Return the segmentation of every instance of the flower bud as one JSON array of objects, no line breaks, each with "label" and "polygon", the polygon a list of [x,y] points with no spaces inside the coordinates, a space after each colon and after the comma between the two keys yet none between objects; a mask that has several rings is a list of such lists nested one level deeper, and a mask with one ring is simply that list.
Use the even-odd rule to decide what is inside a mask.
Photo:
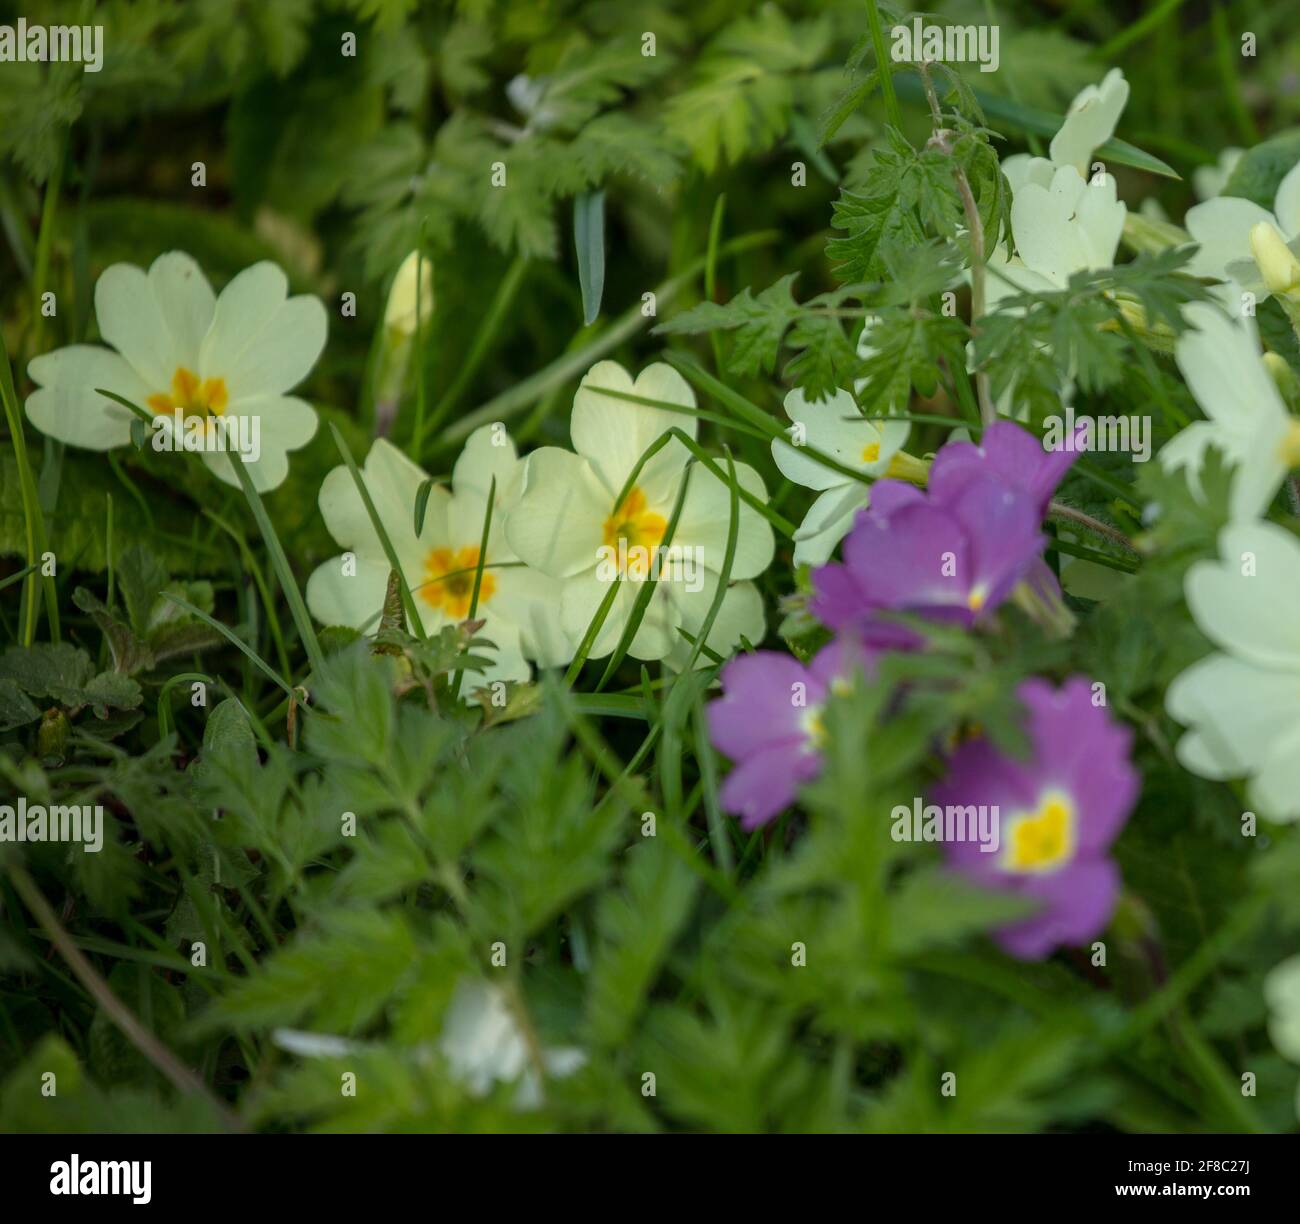
[{"label": "flower bud", "polygon": [[1250,234],[1251,251],[1265,284],[1271,293],[1293,297],[1300,296],[1300,262],[1274,226],[1268,222],[1260,222],[1252,227]]},{"label": "flower bud", "polygon": [[407,339],[415,334],[421,316],[426,323],[434,310],[433,263],[417,251],[412,251],[399,267],[391,287],[384,317],[385,327]]}]

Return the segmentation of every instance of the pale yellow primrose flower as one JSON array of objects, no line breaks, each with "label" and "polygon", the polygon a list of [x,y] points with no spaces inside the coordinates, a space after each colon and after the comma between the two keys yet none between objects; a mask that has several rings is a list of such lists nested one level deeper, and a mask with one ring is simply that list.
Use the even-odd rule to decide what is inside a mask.
[{"label": "pale yellow primrose flower", "polygon": [[[316,432],[317,414],[309,403],[285,394],[307,377],[325,345],[327,327],[325,307],[312,295],[289,297],[286,274],[272,262],[261,262],[242,271],[216,296],[196,261],[180,251],[159,255],[147,272],[128,264],[111,265],[100,277],[94,293],[100,335],[113,348],[75,344],[32,359],[27,370],[38,388],[26,401],[27,416],[40,431],[70,445],[100,451],[128,444],[133,416],[126,408],[98,394],[96,387],[110,390],[166,419],[180,409],[187,424],[192,417],[258,420],[260,457],[246,462],[255,487],[264,492],[281,484],[288,473],[288,452],[304,446]],[[239,485],[228,454],[206,449],[201,458],[222,481]]]},{"label": "pale yellow primrose flower", "polygon": [[[1256,261],[1252,238],[1258,226],[1267,223],[1293,252],[1300,247],[1300,166],[1298,162],[1279,183],[1271,212],[1250,200],[1228,196],[1219,196],[1193,206],[1186,214],[1185,227],[1199,248],[1186,268],[1191,275],[1235,282],[1241,288],[1262,297],[1274,292]],[[1277,253],[1274,245],[1265,238],[1265,249],[1275,266]]]},{"label": "pale yellow primrose flower", "polygon": [[[697,633],[715,597],[726,550],[730,512],[729,486],[697,463],[689,472],[689,484],[671,548],[661,548],[686,471],[690,452],[674,437],[646,463],[620,504],[619,496],[645,451],[674,426],[693,439],[697,431],[696,417],[603,394],[599,388],[694,408],[694,393],[676,370],[663,363],[650,364],[635,380],[619,364],[605,360],[588,371],[575,397],[571,421],[573,452],[554,447],[540,448],[527,458],[525,492],[506,520],[506,539],[521,559],[561,582],[561,624],[572,640],[580,640],[616,580],[620,588],[589,654],[595,659],[612,653],[627,625],[642,584],[657,573],[658,580],[644,617],[629,647],[632,657],[682,665],[689,650],[677,629]],[[705,645],[721,655],[731,652],[743,636],[756,643],[765,632],[761,600],[748,582],[769,566],[775,549],[771,529],[763,517],[741,500],[731,582]],[[759,499],[767,496],[761,477],[748,464],[735,464],[738,484]]]},{"label": "pale yellow primrose flower", "polygon": [[1217,780],[1247,777],[1249,802],[1260,815],[1279,821],[1300,820],[1300,622],[1294,611],[1300,604],[1300,541],[1280,526],[1263,520],[1231,524],[1218,537],[1221,560],[1196,562],[1183,580],[1185,597],[1196,624],[1219,649],[1181,673],[1167,689],[1166,708],[1171,717],[1190,728],[1177,745],[1177,758],[1191,773]]},{"label": "pale yellow primrose flower", "polygon": [[1249,318],[1229,316],[1212,304],[1198,303],[1186,308],[1185,317],[1190,326],[1177,342],[1174,356],[1191,392],[1208,419],[1190,424],[1164,445],[1158,456],[1166,470],[1188,468],[1193,488],[1199,490],[1199,473],[1207,448],[1213,443],[1235,467],[1230,507],[1234,519],[1253,519],[1265,511],[1289,469],[1300,460],[1300,423],[1289,414],[1272,376],[1261,358],[1258,341]]},{"label": "pale yellow primrose flower", "polygon": [[[498,681],[527,681],[530,676],[529,659],[545,666],[560,666],[572,656],[572,646],[558,623],[559,583],[521,564],[507,542],[503,524],[519,495],[524,468],[510,439],[501,426],[487,425],[472,433],[454,467],[451,490],[437,485],[430,490],[421,534],[415,534],[414,504],[427,474],[387,440],[377,439],[366,459],[361,474],[399,561],[427,632],[463,622],[469,616],[491,481],[496,478],[494,509],[475,618],[486,621],[480,633],[496,647],[480,651],[493,661],[483,673],[466,673],[465,694]],[[330,471],[320,489],[319,506],[332,537],[350,553],[323,563],[309,578],[305,595],[312,614],[323,623],[345,625],[371,633],[377,629],[390,571],[389,561],[348,469],[342,466]]]}]

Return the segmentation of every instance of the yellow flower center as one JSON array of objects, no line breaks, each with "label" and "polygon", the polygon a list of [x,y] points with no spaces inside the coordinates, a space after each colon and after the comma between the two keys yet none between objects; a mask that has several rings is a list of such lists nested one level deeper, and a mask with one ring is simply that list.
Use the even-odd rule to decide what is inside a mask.
[{"label": "yellow flower center", "polygon": [[984,606],[986,602],[987,594],[983,588],[977,586],[970,591],[967,601],[969,610],[977,614]]},{"label": "yellow flower center", "polygon": [[[420,594],[430,606],[440,610],[453,621],[462,621],[470,615],[475,577],[479,562],[480,550],[476,545],[454,550],[447,548],[434,548],[425,559],[425,582],[420,588]],[[484,568],[479,589],[478,605],[479,609],[491,599],[497,588],[495,576]]]},{"label": "yellow flower center", "polygon": [[879,460],[881,447],[879,442],[871,442],[864,447],[861,458],[862,462],[870,464],[875,463]]},{"label": "yellow flower center", "polygon": [[1043,797],[1037,810],[1022,816],[1012,822],[1004,866],[1010,870],[1024,873],[1051,871],[1069,859],[1074,849],[1074,813],[1069,799],[1058,793],[1049,793]]},{"label": "yellow flower center", "polygon": [[667,529],[667,522],[662,516],[648,509],[644,493],[635,485],[616,509],[605,521],[603,528],[604,545],[619,552],[619,565],[626,565],[626,575],[637,578],[645,578],[649,572],[651,560]]},{"label": "yellow flower center", "polygon": [[178,366],[173,376],[170,393],[158,393],[147,397],[148,406],[157,414],[169,415],[179,408],[187,418],[191,416],[206,417],[210,415],[220,416],[224,411],[230,398],[223,378],[210,378],[202,380],[187,368]]},{"label": "yellow flower center", "polygon": [[828,735],[823,716],[823,712],[820,706],[813,706],[806,711],[802,720],[802,729],[807,737],[810,747],[820,750],[826,746]]}]

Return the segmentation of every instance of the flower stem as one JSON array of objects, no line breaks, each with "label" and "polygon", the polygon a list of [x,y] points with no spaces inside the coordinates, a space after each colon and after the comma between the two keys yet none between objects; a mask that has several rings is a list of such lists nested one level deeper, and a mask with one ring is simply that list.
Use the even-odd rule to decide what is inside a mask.
[{"label": "flower stem", "polygon": [[[917,68],[930,108],[934,129],[929,144],[949,157],[958,193],[963,206],[971,245],[971,301],[970,322],[972,337],[978,333],[978,321],[986,310],[985,235],[977,204],[966,172],[953,155],[951,132],[942,126],[942,115],[927,63],[922,60]],[[977,369],[974,376],[982,423],[989,425],[996,419],[996,410],[992,397],[987,373]]]},{"label": "flower stem", "polygon": [[1049,517],[1069,522],[1103,537],[1119,545],[1134,556],[1141,556],[1140,552],[1129,537],[1118,529],[1103,523],[1082,511],[1054,500],[1049,504],[1048,513]]},{"label": "flower stem", "polygon": [[210,1092],[206,1085],[145,1027],[114,993],[109,985],[74,943],[36,883],[21,865],[11,864],[8,871],[12,885],[78,980],[104,1012],[131,1042],[180,1093],[201,1097],[210,1106],[228,1130],[241,1132],[244,1128],[238,1117]]}]

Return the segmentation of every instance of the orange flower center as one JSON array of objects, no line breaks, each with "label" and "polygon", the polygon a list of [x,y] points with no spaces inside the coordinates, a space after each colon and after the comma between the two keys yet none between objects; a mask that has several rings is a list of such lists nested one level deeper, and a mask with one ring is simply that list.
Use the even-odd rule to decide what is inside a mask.
[{"label": "orange flower center", "polygon": [[[430,551],[425,561],[425,582],[420,589],[420,594],[430,606],[440,610],[453,621],[461,621],[469,617],[480,552],[479,546],[470,546],[454,551],[448,548],[436,548]],[[478,604],[479,609],[492,598],[497,586],[495,577],[490,570],[484,569],[479,589]]]},{"label": "orange flower center", "polygon": [[201,381],[196,374],[184,367],[178,366],[173,376],[170,393],[158,393],[147,397],[148,406],[157,414],[169,415],[179,408],[185,416],[220,416],[226,408],[229,397],[224,380],[220,378],[209,378]]},{"label": "orange flower center", "polygon": [[620,552],[619,565],[626,565],[626,574],[636,578],[643,578],[647,576],[654,553],[666,534],[667,522],[661,515],[647,509],[646,497],[639,487],[634,486],[611,516],[606,519],[603,528],[603,544]]}]

